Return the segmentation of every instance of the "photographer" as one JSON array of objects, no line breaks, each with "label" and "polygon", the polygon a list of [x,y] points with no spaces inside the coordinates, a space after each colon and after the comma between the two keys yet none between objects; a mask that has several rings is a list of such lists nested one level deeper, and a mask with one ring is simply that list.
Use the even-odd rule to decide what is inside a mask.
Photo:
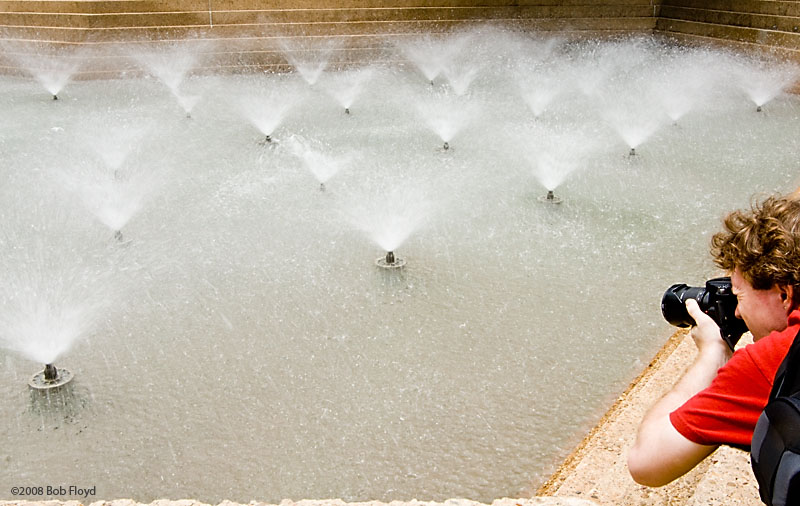
[{"label": "photographer", "polygon": [[755,425],[767,402],[776,372],[800,327],[800,201],[791,197],[770,197],[748,210],[734,211],[725,218],[723,231],[714,235],[711,242],[711,254],[716,265],[730,274],[733,293],[737,296],[736,318],[743,318],[755,342],[733,353],[721,337],[719,327],[712,318],[702,312],[694,299],[686,299],[686,309],[696,323],[690,332],[698,349],[697,357],[672,389],[647,412],[640,425],[635,442],[628,454],[628,470],[637,483],[655,487],[664,485],[688,472],[721,445],[725,444],[748,450]]}]

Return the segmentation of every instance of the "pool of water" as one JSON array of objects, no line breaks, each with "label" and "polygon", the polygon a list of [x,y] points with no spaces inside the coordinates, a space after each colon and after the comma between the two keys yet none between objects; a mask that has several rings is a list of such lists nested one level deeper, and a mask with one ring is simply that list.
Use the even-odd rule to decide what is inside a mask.
[{"label": "pool of water", "polygon": [[[663,118],[632,155],[619,126],[643,125],[659,114],[653,86],[668,86],[658,71],[675,58],[676,49],[640,41],[567,45],[536,61],[527,61],[526,38],[504,47],[481,43],[462,65],[477,67],[475,80],[461,96],[442,75],[431,84],[412,64],[376,67],[347,114],[331,95],[326,73],[312,86],[296,74],[241,74],[186,77],[181,92],[200,98],[189,116],[161,81],[141,78],[70,82],[55,101],[31,79],[0,76],[0,214],[0,343],[1,448],[0,492],[7,497],[12,486],[96,486],[97,498],[194,498],[206,502],[340,497],[350,501],[465,497],[482,501],[532,493],[674,331],[660,316],[660,296],[671,283],[700,284],[716,272],[707,257],[708,241],[726,210],[747,205],[754,194],[790,191],[797,187],[799,98],[780,94],[759,111],[730,78],[714,82],[721,68],[693,64],[733,57],[700,50],[679,52],[706,91],[677,122]],[[527,106],[516,78],[521,67],[529,80],[558,74],[558,95],[537,118]],[[28,390],[27,380],[49,360],[76,374],[69,390],[47,396]],[[248,117],[265,93],[291,105],[267,142]],[[340,160],[341,169],[325,183],[325,191],[304,161],[312,151]],[[376,268],[387,240],[407,265],[398,271]],[[553,178],[561,205],[540,202]],[[441,135],[432,116],[437,110],[454,134]],[[596,91],[580,89],[602,68]]]}]

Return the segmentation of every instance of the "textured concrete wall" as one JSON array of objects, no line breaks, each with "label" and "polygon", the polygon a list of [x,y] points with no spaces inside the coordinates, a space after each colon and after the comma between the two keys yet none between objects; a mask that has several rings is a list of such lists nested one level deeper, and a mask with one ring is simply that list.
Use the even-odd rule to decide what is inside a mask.
[{"label": "textured concrete wall", "polygon": [[656,32],[666,33],[684,41],[697,41],[706,42],[721,41],[751,49],[765,49],[774,54],[800,62],[800,2],[793,0],[789,1],[769,0],[663,0],[656,26]]},{"label": "textured concrete wall", "polygon": [[[186,41],[213,55],[208,66],[245,65],[266,67],[283,65],[285,45],[336,43],[336,59],[344,62],[380,58],[381,51],[394,41],[420,33],[441,33],[489,22],[531,31],[579,33],[592,36],[633,32],[652,33],[660,0],[404,0],[270,0],[123,0],[105,1],[83,0],[0,0],[0,42],[12,51],[31,51],[28,41],[45,41],[50,46],[62,47],[77,46],[103,50],[96,60],[98,68],[114,69],[107,55],[124,55],[119,42],[146,44],[156,40]],[[199,43],[213,40],[213,47]]]},{"label": "textured concrete wall", "polygon": [[[664,33],[686,42],[724,42],[752,49],[767,48],[773,53],[800,61],[800,2],[770,0],[324,0],[21,0],[0,0],[0,66],[12,66],[2,58],[2,52],[42,52],[42,45],[33,41],[44,41],[48,47],[78,46],[98,49],[97,69],[120,70],[109,61],[125,52],[118,42],[149,44],[159,40],[185,41],[212,55],[208,62],[211,67],[247,65],[261,67],[273,67],[285,64],[283,56],[287,42],[333,40],[338,48],[337,59],[350,62],[373,59],[393,41],[416,34],[447,32],[479,23],[491,22],[530,31],[567,33],[577,36],[597,36],[625,33]],[[213,47],[199,43],[213,40]]]}]

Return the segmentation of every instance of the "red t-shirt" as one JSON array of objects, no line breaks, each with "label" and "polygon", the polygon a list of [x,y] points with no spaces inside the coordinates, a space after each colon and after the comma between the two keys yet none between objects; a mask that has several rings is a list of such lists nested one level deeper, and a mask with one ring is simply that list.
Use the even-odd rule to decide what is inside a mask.
[{"label": "red t-shirt", "polygon": [[756,342],[736,351],[728,362],[721,368],[710,386],[695,395],[670,415],[670,420],[675,429],[689,440],[702,445],[716,445],[725,444],[749,448],[756,423],[768,400],[776,372],[800,328],[800,310],[795,310],[789,315],[788,326],[785,330],[772,333]]}]

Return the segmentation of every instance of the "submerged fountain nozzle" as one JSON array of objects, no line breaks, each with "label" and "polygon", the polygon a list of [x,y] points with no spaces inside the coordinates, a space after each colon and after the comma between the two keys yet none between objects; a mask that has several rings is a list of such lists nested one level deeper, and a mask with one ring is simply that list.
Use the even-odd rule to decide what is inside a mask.
[{"label": "submerged fountain nozzle", "polygon": [[539,198],[540,201],[543,202],[551,204],[560,204],[562,203],[562,199],[554,195],[554,191],[549,189],[546,195]]},{"label": "submerged fountain nozzle", "polygon": [[44,369],[33,376],[29,381],[30,388],[37,390],[49,390],[61,387],[69,383],[73,379],[73,375],[68,369],[58,369],[51,363],[45,365]]},{"label": "submerged fountain nozzle", "polygon": [[58,97],[55,93],[53,96],[53,100],[58,100]]},{"label": "submerged fountain nozzle", "polygon": [[636,156],[636,153],[635,148],[631,148],[629,152],[629,156]]},{"label": "submerged fountain nozzle", "polygon": [[396,269],[404,267],[405,263],[406,263],[404,259],[396,257],[393,251],[388,251],[384,257],[379,257],[375,262],[378,267],[385,269]]},{"label": "submerged fountain nozzle", "polygon": [[756,111],[758,112],[762,112],[762,106],[758,105]]},{"label": "submerged fountain nozzle", "polygon": [[269,135],[266,135],[265,140],[266,143],[271,143],[272,141],[271,135],[267,134]]},{"label": "submerged fountain nozzle", "polygon": [[348,115],[350,114],[350,109],[346,107],[345,110],[345,114],[349,114]]},{"label": "submerged fountain nozzle", "polygon": [[450,147],[448,142],[445,141],[443,145],[443,149],[445,150],[449,150]]},{"label": "submerged fountain nozzle", "polygon": [[56,380],[58,375],[58,371],[56,367],[52,364],[46,364],[43,373],[44,379],[51,382]]}]

